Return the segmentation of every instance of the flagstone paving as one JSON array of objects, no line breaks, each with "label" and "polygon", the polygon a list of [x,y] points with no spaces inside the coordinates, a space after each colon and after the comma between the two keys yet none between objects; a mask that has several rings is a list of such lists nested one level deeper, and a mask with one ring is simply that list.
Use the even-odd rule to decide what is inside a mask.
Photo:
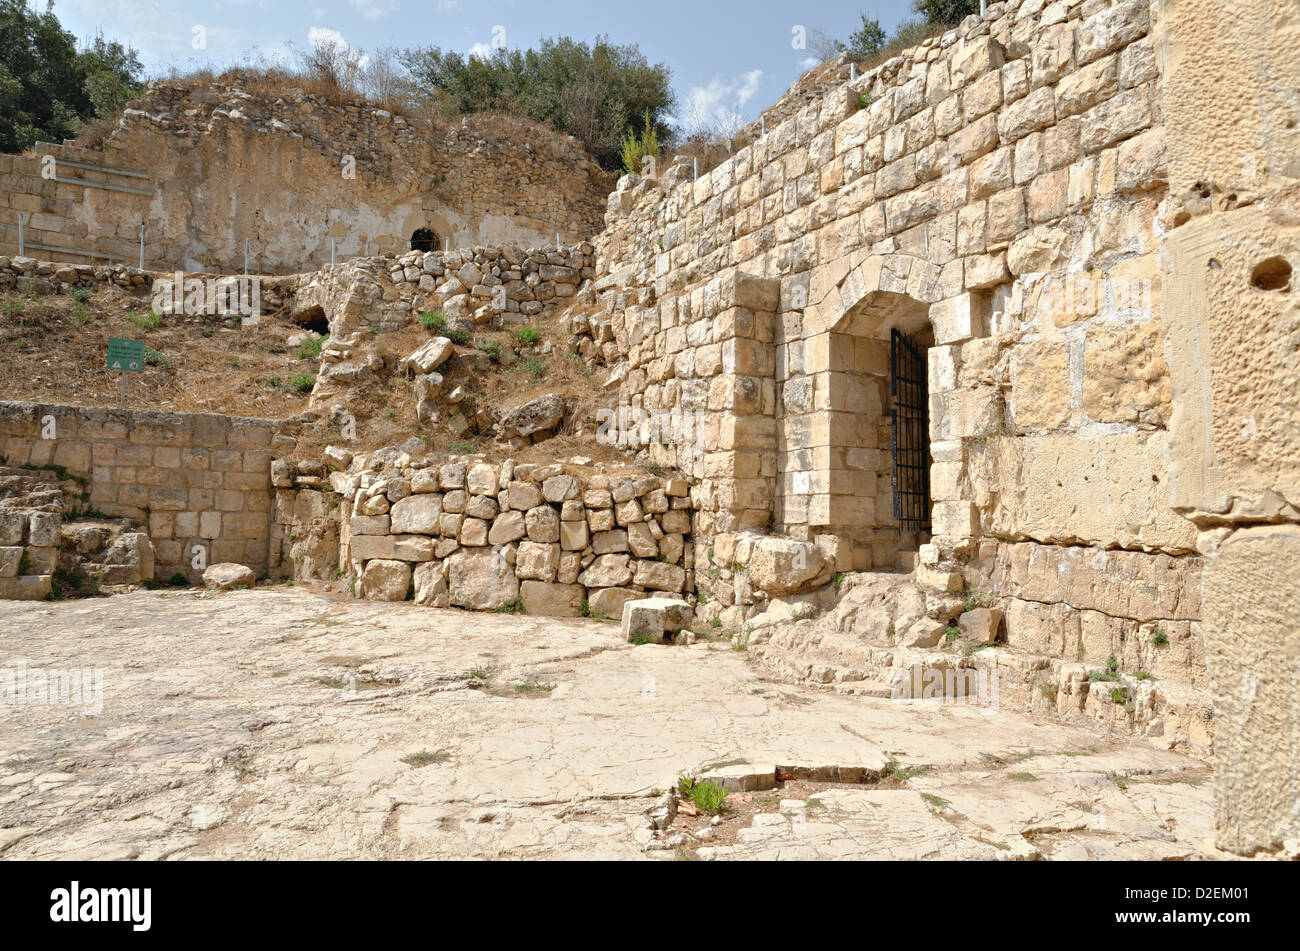
[{"label": "flagstone paving", "polygon": [[[159,591],[56,603],[0,602],[0,671],[26,666],[29,688],[38,670],[103,669],[102,710],[88,716],[83,705],[7,703],[0,677],[0,858],[807,858],[1189,858],[1214,855],[1212,787],[1206,765],[1145,743],[1000,710],[852,697],[774,681],[726,642],[630,647],[607,622],[465,612],[342,600],[299,588],[277,587],[233,592]],[[675,780],[720,762],[733,773],[788,777],[777,789],[733,792],[720,821],[673,812]]]}]

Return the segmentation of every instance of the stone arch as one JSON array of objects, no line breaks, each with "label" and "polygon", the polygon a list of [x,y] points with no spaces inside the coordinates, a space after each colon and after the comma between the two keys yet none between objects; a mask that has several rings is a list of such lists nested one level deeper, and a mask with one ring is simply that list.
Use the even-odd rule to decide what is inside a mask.
[{"label": "stone arch", "polygon": [[[783,454],[788,470],[781,475],[788,511],[805,516],[808,536],[834,536],[835,549],[851,559],[853,570],[910,567],[917,562],[916,547],[930,539],[924,528],[902,532],[894,514],[895,493],[899,490],[892,451],[894,424],[890,366],[890,332],[897,328],[927,357],[937,339],[931,317],[944,309],[945,288],[940,267],[910,254],[850,255],[817,268],[810,276],[803,317],[803,380],[786,382],[786,410],[807,409],[807,423],[787,427],[803,445]],[[935,400],[922,394],[921,401],[931,409],[923,456],[926,476],[937,469],[932,451],[939,431]],[[927,382],[936,375],[929,365],[922,372]]]},{"label": "stone arch", "polygon": [[427,252],[442,249],[443,239],[432,229],[425,227],[419,227],[410,236],[410,249],[414,251]]}]

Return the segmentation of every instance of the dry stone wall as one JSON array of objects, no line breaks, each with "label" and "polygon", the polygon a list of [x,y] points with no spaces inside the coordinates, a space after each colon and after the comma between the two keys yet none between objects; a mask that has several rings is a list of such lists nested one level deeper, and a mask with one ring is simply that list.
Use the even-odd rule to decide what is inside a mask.
[{"label": "dry stone wall", "polygon": [[[354,457],[342,448],[330,447],[323,462],[277,462],[273,468],[283,568],[300,578],[317,578],[336,570],[346,576],[355,597],[482,610],[519,610],[536,615],[621,617],[624,602],[660,593],[687,594],[694,588],[690,492],[685,479],[607,472],[585,465],[489,463],[470,458],[438,465],[416,459],[398,447]],[[337,561],[331,561],[331,519],[338,525]]]},{"label": "dry stone wall", "polygon": [[299,276],[293,318],[306,323],[314,313],[323,316],[333,337],[344,337],[362,328],[383,332],[399,329],[415,321],[422,311],[439,311],[447,317],[450,325],[467,329],[487,325],[498,328],[549,315],[572,303],[581,282],[594,276],[594,246],[584,241],[572,246],[524,248],[514,245],[479,246],[455,251],[418,252],[359,259]]}]

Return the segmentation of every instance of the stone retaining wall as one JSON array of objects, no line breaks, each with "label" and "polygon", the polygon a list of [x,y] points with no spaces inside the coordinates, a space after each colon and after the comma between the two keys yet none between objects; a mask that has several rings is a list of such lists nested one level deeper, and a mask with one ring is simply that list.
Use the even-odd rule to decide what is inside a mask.
[{"label": "stone retaining wall", "polygon": [[53,468],[85,483],[84,503],[88,512],[137,521],[153,543],[155,575],[163,580],[178,572],[197,582],[205,565],[226,561],[244,563],[259,573],[267,571],[272,499],[269,471],[274,456],[293,450],[295,422],[213,415],[75,407],[4,401],[0,405],[0,452],[9,466]]},{"label": "stone retaining wall", "polygon": [[[326,464],[276,462],[272,477],[277,486],[277,512],[285,570],[302,579],[342,571],[356,597],[483,610],[518,610],[537,615],[621,617],[623,603],[658,593],[684,594],[694,590],[691,490],[685,479],[622,472],[612,473],[580,464],[492,464],[471,459],[436,465],[422,463],[396,448],[353,459],[347,451],[330,447]],[[330,522],[339,524],[337,562],[332,562]]]}]

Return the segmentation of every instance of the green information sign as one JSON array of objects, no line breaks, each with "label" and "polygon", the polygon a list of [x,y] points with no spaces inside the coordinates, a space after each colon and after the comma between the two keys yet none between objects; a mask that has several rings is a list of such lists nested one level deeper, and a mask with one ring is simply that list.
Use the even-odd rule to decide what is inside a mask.
[{"label": "green information sign", "polygon": [[138,340],[110,338],[108,342],[107,363],[107,369],[128,372],[142,372],[144,363],[144,345],[142,341]]}]

